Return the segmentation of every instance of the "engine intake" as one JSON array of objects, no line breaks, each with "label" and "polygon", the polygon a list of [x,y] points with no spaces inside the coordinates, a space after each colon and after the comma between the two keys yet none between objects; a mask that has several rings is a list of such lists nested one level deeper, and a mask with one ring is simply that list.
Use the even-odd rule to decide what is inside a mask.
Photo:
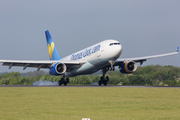
[{"label": "engine intake", "polygon": [[49,72],[50,75],[61,75],[66,72],[67,68],[65,64],[64,63],[60,63],[58,62],[54,64],[53,64],[50,69]]},{"label": "engine intake", "polygon": [[137,64],[133,61],[127,61],[123,63],[120,70],[121,73],[131,73],[135,72],[137,68]]}]

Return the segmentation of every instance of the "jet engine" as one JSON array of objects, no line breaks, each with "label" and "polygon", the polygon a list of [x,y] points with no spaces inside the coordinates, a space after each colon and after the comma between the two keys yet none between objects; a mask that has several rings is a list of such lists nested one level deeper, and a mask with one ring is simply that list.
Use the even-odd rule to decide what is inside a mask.
[{"label": "jet engine", "polygon": [[137,68],[137,64],[133,61],[127,61],[123,63],[120,70],[121,73],[131,73],[135,72]]},{"label": "jet engine", "polygon": [[65,73],[67,69],[66,65],[64,63],[60,63],[58,62],[54,64],[53,64],[50,69],[49,72],[50,75],[61,75]]}]

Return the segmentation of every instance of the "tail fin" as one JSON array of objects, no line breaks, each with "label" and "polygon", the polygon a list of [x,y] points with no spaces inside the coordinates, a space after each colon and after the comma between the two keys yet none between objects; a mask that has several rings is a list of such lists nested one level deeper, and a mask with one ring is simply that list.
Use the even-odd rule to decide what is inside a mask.
[{"label": "tail fin", "polygon": [[179,52],[179,47],[177,47],[176,52]]},{"label": "tail fin", "polygon": [[46,31],[45,32],[47,42],[48,50],[48,51],[50,59],[51,60],[60,60],[61,58],[58,53],[55,46],[50,34],[48,30]]}]

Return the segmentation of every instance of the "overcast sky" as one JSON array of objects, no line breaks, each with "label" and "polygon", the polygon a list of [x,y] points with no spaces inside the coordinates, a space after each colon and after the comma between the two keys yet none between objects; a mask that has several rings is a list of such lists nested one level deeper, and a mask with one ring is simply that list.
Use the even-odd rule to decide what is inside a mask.
[{"label": "overcast sky", "polygon": [[[49,59],[44,30],[49,30],[58,51],[61,57],[64,57],[72,53],[106,39],[116,39],[122,44],[123,50],[121,58],[134,57],[138,57],[150,55],[154,55],[163,53],[174,52],[178,46],[180,46],[180,0],[88,0],[27,0],[0,0],[0,7],[0,59],[27,60],[47,60]],[[148,65],[155,64],[180,66],[180,54],[172,56],[147,60],[143,65]],[[0,72],[18,71],[23,72],[23,68],[13,67],[9,71],[8,67],[0,66]],[[28,68],[27,68],[24,72],[37,70]]]}]

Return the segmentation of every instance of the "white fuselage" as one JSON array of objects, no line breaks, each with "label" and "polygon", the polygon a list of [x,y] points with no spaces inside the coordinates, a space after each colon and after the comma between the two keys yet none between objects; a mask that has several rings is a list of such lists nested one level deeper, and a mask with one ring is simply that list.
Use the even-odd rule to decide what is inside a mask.
[{"label": "white fuselage", "polygon": [[89,47],[77,52],[70,55],[60,60],[65,60],[82,61],[86,61],[86,63],[81,66],[82,67],[70,71],[65,74],[66,77],[72,77],[77,75],[81,75],[90,74],[95,72],[103,68],[103,66],[109,64],[110,59],[111,60],[115,61],[118,57],[119,58],[122,52],[122,47],[120,43],[116,40],[106,40]]}]

